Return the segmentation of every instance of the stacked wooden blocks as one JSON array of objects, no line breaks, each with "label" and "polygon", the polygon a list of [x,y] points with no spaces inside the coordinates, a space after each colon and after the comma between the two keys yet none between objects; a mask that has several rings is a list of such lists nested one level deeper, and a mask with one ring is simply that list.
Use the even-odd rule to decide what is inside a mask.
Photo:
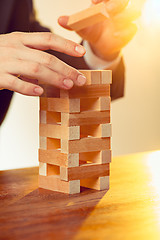
[{"label": "stacked wooden blocks", "polygon": [[109,167],[111,160],[111,134],[110,111],[110,95],[111,71],[107,70],[101,71],[97,71],[83,70],[82,73],[86,76],[87,80],[86,84],[82,87],[78,87],[74,86],[70,91],[62,90],[55,91],[49,86],[44,86],[45,92],[41,98],[40,96],[40,138],[39,161],[39,187],[55,191],[73,194],[80,192],[80,186],[86,187],[99,190],[109,189]]}]

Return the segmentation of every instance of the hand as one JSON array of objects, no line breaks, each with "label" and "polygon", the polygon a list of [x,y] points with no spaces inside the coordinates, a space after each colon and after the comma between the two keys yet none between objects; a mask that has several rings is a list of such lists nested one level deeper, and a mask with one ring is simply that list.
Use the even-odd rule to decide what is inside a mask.
[{"label": "hand", "polygon": [[[43,50],[52,49],[70,55],[77,57],[81,57],[85,54],[85,50],[82,46],[78,44],[60,37],[54,34],[50,33],[24,33],[17,32],[13,33],[0,35],[0,89],[7,89],[26,95],[35,96],[43,94],[43,89],[37,85],[39,81],[44,83],[53,85],[59,88],[65,89],[69,89],[75,84],[79,86],[85,84],[85,78],[80,72],[64,63],[55,57],[47,53],[42,51]],[[19,75],[21,79],[18,78]]]},{"label": "hand", "polygon": [[[87,40],[90,44],[93,51],[97,56],[105,60],[110,61],[114,59],[119,53],[124,46],[132,39],[136,32],[137,28],[133,21],[140,15],[140,11],[138,11],[132,6],[132,2],[128,4],[129,0],[107,0],[103,2],[105,2],[106,10],[109,14],[110,18],[104,21],[94,25],[81,30],[77,32],[82,38]],[[67,26],[69,16],[63,16],[58,19],[59,24],[63,27],[69,29]],[[102,0],[92,0],[93,4],[102,2]]]}]

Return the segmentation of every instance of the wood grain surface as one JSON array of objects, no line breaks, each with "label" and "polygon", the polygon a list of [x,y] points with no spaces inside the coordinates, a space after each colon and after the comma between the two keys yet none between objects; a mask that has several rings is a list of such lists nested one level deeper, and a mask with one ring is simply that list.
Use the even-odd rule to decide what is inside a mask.
[{"label": "wood grain surface", "polygon": [[159,161],[160,157],[160,152],[151,152],[113,158],[111,166],[110,191],[103,191],[91,190],[83,187],[80,194],[70,195],[54,192],[48,190],[38,189],[38,168],[25,169],[5,171],[0,171],[0,240],[10,239],[15,240],[23,239],[32,240],[36,239],[41,240],[41,239],[68,240],[129,240],[137,239],[146,240],[160,240],[160,178],[159,173],[160,165]]}]

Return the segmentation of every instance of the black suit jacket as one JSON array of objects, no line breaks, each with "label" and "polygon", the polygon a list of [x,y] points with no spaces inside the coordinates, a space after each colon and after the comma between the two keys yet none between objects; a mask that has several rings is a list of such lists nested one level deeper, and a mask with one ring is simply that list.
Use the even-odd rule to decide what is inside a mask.
[{"label": "black suit jacket", "polygon": [[[49,31],[49,29],[42,26],[40,24],[35,18],[32,0],[0,0],[0,34],[10,33],[14,31],[31,32],[38,32]],[[121,60],[117,68],[113,74],[113,82],[111,88],[111,94],[112,100],[122,97],[124,93],[124,67],[123,60]],[[53,51],[49,51],[49,52],[65,62],[70,65],[78,69],[89,69],[88,65],[85,62],[83,57],[79,58],[73,57],[57,52]],[[1,124],[7,112],[13,94],[14,93],[8,90],[0,90],[0,124]]]}]

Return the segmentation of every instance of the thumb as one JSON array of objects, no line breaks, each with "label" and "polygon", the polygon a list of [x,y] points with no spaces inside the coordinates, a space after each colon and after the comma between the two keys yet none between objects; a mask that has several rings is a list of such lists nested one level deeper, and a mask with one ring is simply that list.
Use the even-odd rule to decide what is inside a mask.
[{"label": "thumb", "polygon": [[58,19],[58,21],[59,25],[66,29],[71,30],[73,30],[69,27],[68,27],[67,23],[68,25],[69,16],[60,16]]}]

